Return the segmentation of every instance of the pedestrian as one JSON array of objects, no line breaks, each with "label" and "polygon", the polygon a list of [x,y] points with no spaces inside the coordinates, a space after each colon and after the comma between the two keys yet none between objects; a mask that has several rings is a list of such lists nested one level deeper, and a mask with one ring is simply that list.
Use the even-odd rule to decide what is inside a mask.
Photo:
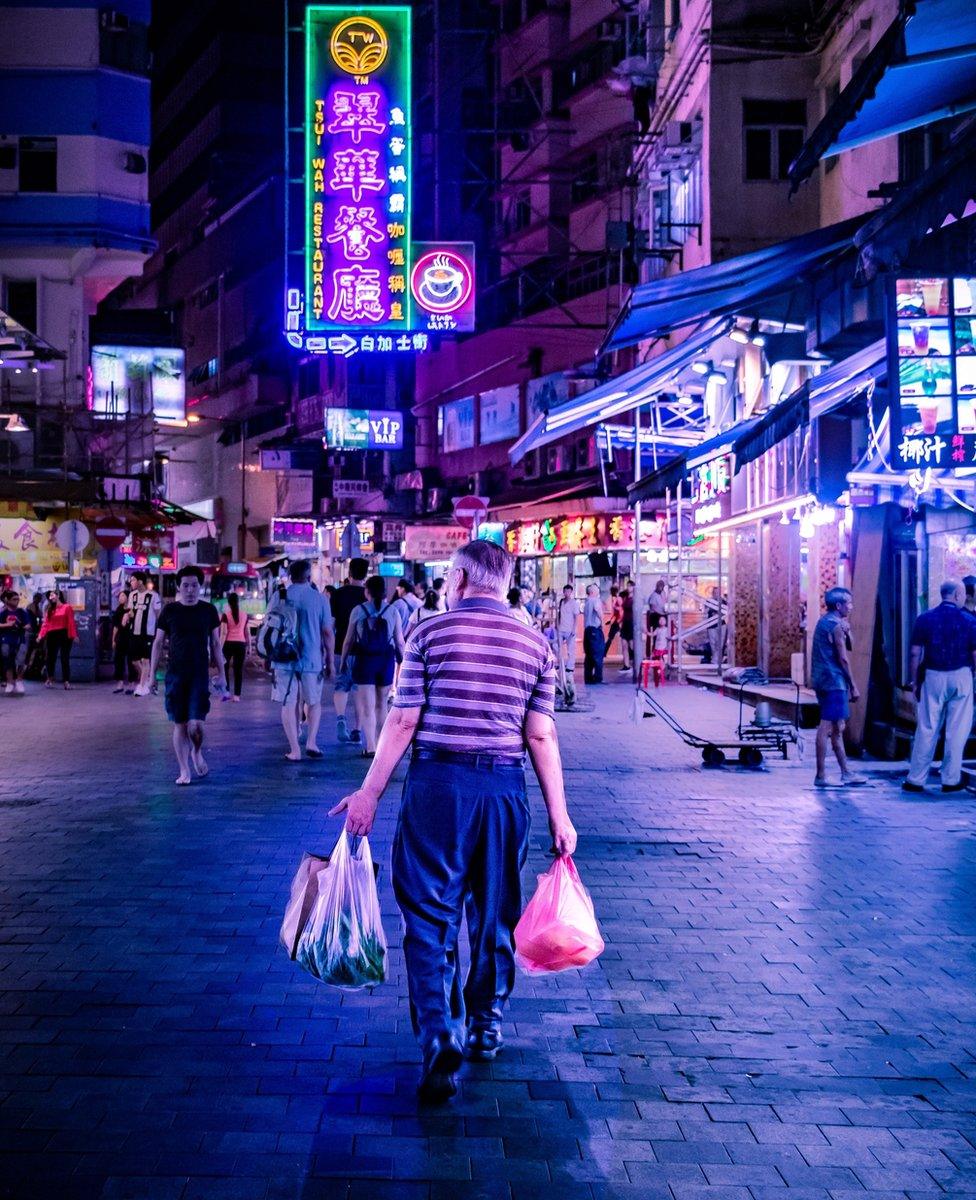
[{"label": "pedestrian", "polygon": [[340,673],[347,664],[351,664],[352,679],[356,685],[355,701],[363,740],[363,755],[373,757],[387,715],[389,692],[393,683],[397,663],[403,658],[404,636],[397,613],[386,602],[384,580],[374,576],[366,582],[367,599],[352,612],[342,652]]},{"label": "pedestrian", "polygon": [[132,661],[130,631],[132,616],[129,606],[129,593],[124,590],[119,592],[117,604],[112,616],[112,639],[115,687],[112,692],[132,694],[138,678],[138,673]]},{"label": "pedestrian", "polygon": [[[449,611],[419,626],[407,642],[398,694],[364,783],[331,811],[345,814],[348,833],[365,836],[371,831],[377,806],[400,758],[413,745],[393,843],[392,880],[405,925],[404,948],[413,1028],[422,1045],[421,1100],[439,1102],[454,1096],[463,1053],[459,1033],[466,1028],[465,1049],[470,1059],[493,1060],[502,1047],[502,1013],[515,981],[513,933],[522,910],[520,876],[528,848],[529,812],[523,760],[527,749],[542,788],[555,855],[572,855],[578,841],[567,811],[554,719],[555,664],[545,638],[510,615],[504,598],[514,563],[503,547],[477,540],[456,551],[447,576]],[[463,990],[460,983],[459,933],[462,916],[466,918],[471,961]]]},{"label": "pedestrian", "polygon": [[31,619],[31,625],[28,631],[27,642],[24,653],[25,657],[24,677],[39,681],[45,676],[45,653],[43,644],[40,639],[39,632],[43,619],[46,600],[43,592],[34,592],[31,602],[25,608]]},{"label": "pedestrian", "polygon": [[[366,594],[363,584],[368,573],[368,561],[361,557],[350,560],[348,576],[343,585],[336,590],[332,600],[332,613],[334,624],[335,648],[341,659],[341,650],[345,642],[352,611],[366,600]],[[351,662],[344,671],[340,663],[336,676],[333,694],[333,704],[337,719],[337,740],[342,743],[360,743],[360,732],[355,702],[351,716],[347,717],[349,696],[356,691],[351,672]]]},{"label": "pedestrian", "polygon": [[176,784],[182,786],[192,783],[191,766],[201,778],[210,772],[203,752],[205,720],[210,708],[210,666],[215,669],[214,685],[218,691],[223,691],[223,675],[219,634],[219,614],[211,603],[200,598],[205,575],[197,565],[186,565],[178,571],[176,600],[165,605],[158,618],[149,659],[150,677],[154,679],[164,644],[168,637],[169,647],[164,689],[165,710],[173,726],[173,745],[179,768]]},{"label": "pedestrian", "polygon": [[603,666],[606,647],[603,629],[603,608],[598,584],[589,584],[586,589],[586,599],[584,605],[584,683],[589,684],[601,684],[603,680]]},{"label": "pedestrian", "polygon": [[522,593],[518,587],[511,587],[507,593],[507,601],[511,614],[528,626],[532,626],[533,622],[532,617],[523,605],[522,598]]},{"label": "pedestrian", "polygon": [[140,675],[133,694],[139,697],[148,696],[155,679],[150,670],[150,658],[159,616],[162,610],[162,603],[159,594],[148,587],[148,578],[145,572],[135,572],[130,579],[130,592],[129,605],[132,617],[130,628],[130,642],[132,663]]},{"label": "pedestrian", "polygon": [[976,665],[976,618],[964,608],[964,587],[958,580],[948,579],[940,587],[941,603],[916,619],[911,636],[909,687],[917,698],[917,720],[908,775],[901,788],[907,792],[924,792],[941,730],[945,726],[944,748],[941,770],[942,792],[954,792],[966,789],[961,772],[963,752],[972,727],[973,713],[973,670]]},{"label": "pedestrian", "polygon": [[45,686],[49,688],[54,686],[56,662],[60,660],[63,686],[66,691],[71,688],[70,653],[77,634],[74,610],[65,601],[63,592],[53,590],[48,593],[48,600],[38,637],[44,641],[46,660],[46,675]]},{"label": "pedestrian", "polygon": [[423,579],[418,581],[414,586],[414,595],[422,604],[427,594],[428,588],[427,581]]},{"label": "pedestrian", "polygon": [[413,586],[405,578],[401,578],[396,581],[394,597],[391,603],[391,607],[396,614],[400,622],[401,629],[405,632],[411,616],[422,603],[414,593]]},{"label": "pedestrian", "polygon": [[653,636],[658,627],[667,622],[667,585],[664,579],[659,578],[648,600],[646,616],[646,624],[645,655],[648,647],[653,645]]},{"label": "pedestrian", "polygon": [[2,607],[0,611],[0,679],[7,695],[23,695],[25,691],[23,677],[28,637],[33,620],[32,614],[20,607],[21,594],[13,588],[2,592]]},{"label": "pedestrian", "polygon": [[963,577],[962,582],[965,589],[965,610],[971,614],[976,615],[976,575],[968,575]]},{"label": "pedestrian", "polygon": [[631,671],[631,663],[634,659],[634,623],[633,598],[629,589],[625,588],[620,591],[621,609],[621,626],[620,633],[622,649],[622,661],[621,672]]},{"label": "pedestrian", "polygon": [[446,611],[447,606],[445,578],[439,577],[433,580],[432,587],[438,598],[438,611],[442,612]]},{"label": "pedestrian", "polygon": [[848,655],[851,650],[849,619],[853,604],[851,591],[837,586],[827,591],[824,598],[826,612],[818,621],[813,634],[811,681],[818,698],[820,721],[815,739],[816,769],[814,785],[821,788],[829,786],[826,776],[826,760],[828,740],[840,769],[842,786],[860,786],[866,784],[866,779],[850,771],[844,745],[843,737],[852,702],[857,702],[860,696],[853,679]]},{"label": "pedestrian", "polygon": [[623,616],[623,603],[620,597],[620,589],[616,584],[610,587],[609,620],[605,646],[605,656],[608,656],[614,639],[620,634]]},{"label": "pedestrian", "polygon": [[227,608],[220,616],[223,644],[222,648],[227,689],[224,694],[224,699],[230,699],[231,680],[233,679],[233,701],[239,703],[241,699],[244,667],[248,646],[248,614],[242,607],[241,598],[235,590],[227,595]]},{"label": "pedestrian", "polygon": [[281,718],[289,748],[286,759],[292,762],[302,761],[302,754],[299,739],[299,703],[306,705],[307,721],[306,755],[312,760],[324,757],[316,742],[321,718],[321,699],[324,678],[333,675],[334,621],[327,598],[310,583],[311,563],[307,560],[297,560],[289,565],[290,585],[284,602],[294,610],[298,658],[289,663],[276,664],[272,698],[281,705]]},{"label": "pedestrian", "polygon": [[558,605],[556,625],[560,667],[568,667],[568,678],[572,679],[575,671],[576,655],[577,623],[581,612],[580,603],[575,599],[573,586],[568,584],[563,587],[563,593]]},{"label": "pedestrian", "polygon": [[521,589],[522,595],[522,605],[524,610],[530,615],[532,627],[539,628],[542,618],[542,606],[532,587],[525,586]]}]

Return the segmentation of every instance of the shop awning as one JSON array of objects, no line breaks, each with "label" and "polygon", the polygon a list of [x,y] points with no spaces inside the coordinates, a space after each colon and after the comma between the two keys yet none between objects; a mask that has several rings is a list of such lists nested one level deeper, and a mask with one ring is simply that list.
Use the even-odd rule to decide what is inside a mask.
[{"label": "shop awning", "polygon": [[976,215],[976,122],[950,146],[923,175],[903,190],[863,226],[853,239],[860,252],[859,275],[869,281],[880,273],[898,269],[914,247],[931,233],[963,219]]},{"label": "shop awning", "polygon": [[737,441],[754,429],[760,418],[748,418],[677,456],[667,464],[628,487],[628,499],[630,503],[663,497],[667,490],[676,488],[687,476],[688,472],[705,463],[730,453],[737,452]]},{"label": "shop awning", "polygon": [[789,170],[794,189],[812,174],[820,160],[892,135],[976,109],[976,4],[971,0],[903,0],[901,13],[880,39],[808,140]]},{"label": "shop awning", "polygon": [[635,288],[601,348],[602,353],[653,337],[692,323],[738,313],[763,297],[793,290],[813,268],[823,267],[834,255],[850,250],[853,237],[866,218],[860,216],[744,255],[641,285]]},{"label": "shop awning", "polygon": [[508,452],[513,465],[520,461],[529,451],[581,430],[618,417],[666,390],[679,371],[729,331],[732,322],[728,319],[708,320],[680,344],[625,374],[617,377],[570,401],[554,407],[547,413],[541,415]]}]

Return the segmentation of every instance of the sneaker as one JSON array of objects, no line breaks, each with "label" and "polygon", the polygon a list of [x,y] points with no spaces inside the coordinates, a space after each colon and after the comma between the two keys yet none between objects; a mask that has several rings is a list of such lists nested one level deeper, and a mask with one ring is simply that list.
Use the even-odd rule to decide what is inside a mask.
[{"label": "sneaker", "polygon": [[150,688],[147,686],[139,686],[134,689],[132,694],[137,697],[147,697],[150,693]]},{"label": "sneaker", "polygon": [[14,685],[14,690],[15,694],[20,695],[25,695],[25,686],[23,680],[17,680]]},{"label": "sneaker", "polygon": [[5,687],[5,694],[10,695],[14,695],[14,687],[13,683],[7,683]]},{"label": "sneaker", "polygon": [[841,781],[842,786],[852,787],[865,786],[869,782],[866,777],[852,773],[842,776]]},{"label": "sneaker", "polygon": [[113,689],[113,694],[118,694],[122,693],[126,690],[124,684],[120,684]]},{"label": "sneaker", "polygon": [[814,787],[819,788],[826,788],[830,787],[829,781],[824,777],[816,776],[813,782]]},{"label": "sneaker", "polygon": [[347,743],[351,740],[345,717],[339,717],[337,720],[337,740],[341,743]]},{"label": "sneaker", "polygon": [[232,697],[232,701],[235,703],[240,703],[242,698],[238,695],[236,695]]},{"label": "sneaker", "polygon": [[350,743],[359,744],[361,741],[361,734],[359,729],[349,730],[348,738]]}]

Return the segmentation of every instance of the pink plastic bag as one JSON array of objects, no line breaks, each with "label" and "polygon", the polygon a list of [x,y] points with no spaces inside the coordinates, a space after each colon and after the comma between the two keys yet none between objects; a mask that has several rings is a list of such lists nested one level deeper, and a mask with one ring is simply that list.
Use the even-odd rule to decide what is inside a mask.
[{"label": "pink plastic bag", "polygon": [[522,914],[514,934],[517,962],[528,973],[558,972],[573,967],[585,966],[604,951],[604,943],[597,926],[591,897],[583,885],[571,857],[558,857],[547,873],[539,876],[537,890]]}]

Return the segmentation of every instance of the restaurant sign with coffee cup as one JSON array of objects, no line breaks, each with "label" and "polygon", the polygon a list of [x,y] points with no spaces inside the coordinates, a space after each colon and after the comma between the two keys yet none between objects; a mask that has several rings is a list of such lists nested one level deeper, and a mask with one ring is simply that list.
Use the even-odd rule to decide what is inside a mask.
[{"label": "restaurant sign with coffee cup", "polygon": [[972,468],[976,463],[976,277],[931,277],[893,278],[889,293],[888,347],[892,418],[891,448],[894,462],[905,469],[934,468],[953,469]]},{"label": "restaurant sign with coffee cup", "polygon": [[475,330],[475,245],[471,242],[437,243],[422,242],[413,244],[413,265],[410,282],[417,326],[431,332],[469,332]]}]

